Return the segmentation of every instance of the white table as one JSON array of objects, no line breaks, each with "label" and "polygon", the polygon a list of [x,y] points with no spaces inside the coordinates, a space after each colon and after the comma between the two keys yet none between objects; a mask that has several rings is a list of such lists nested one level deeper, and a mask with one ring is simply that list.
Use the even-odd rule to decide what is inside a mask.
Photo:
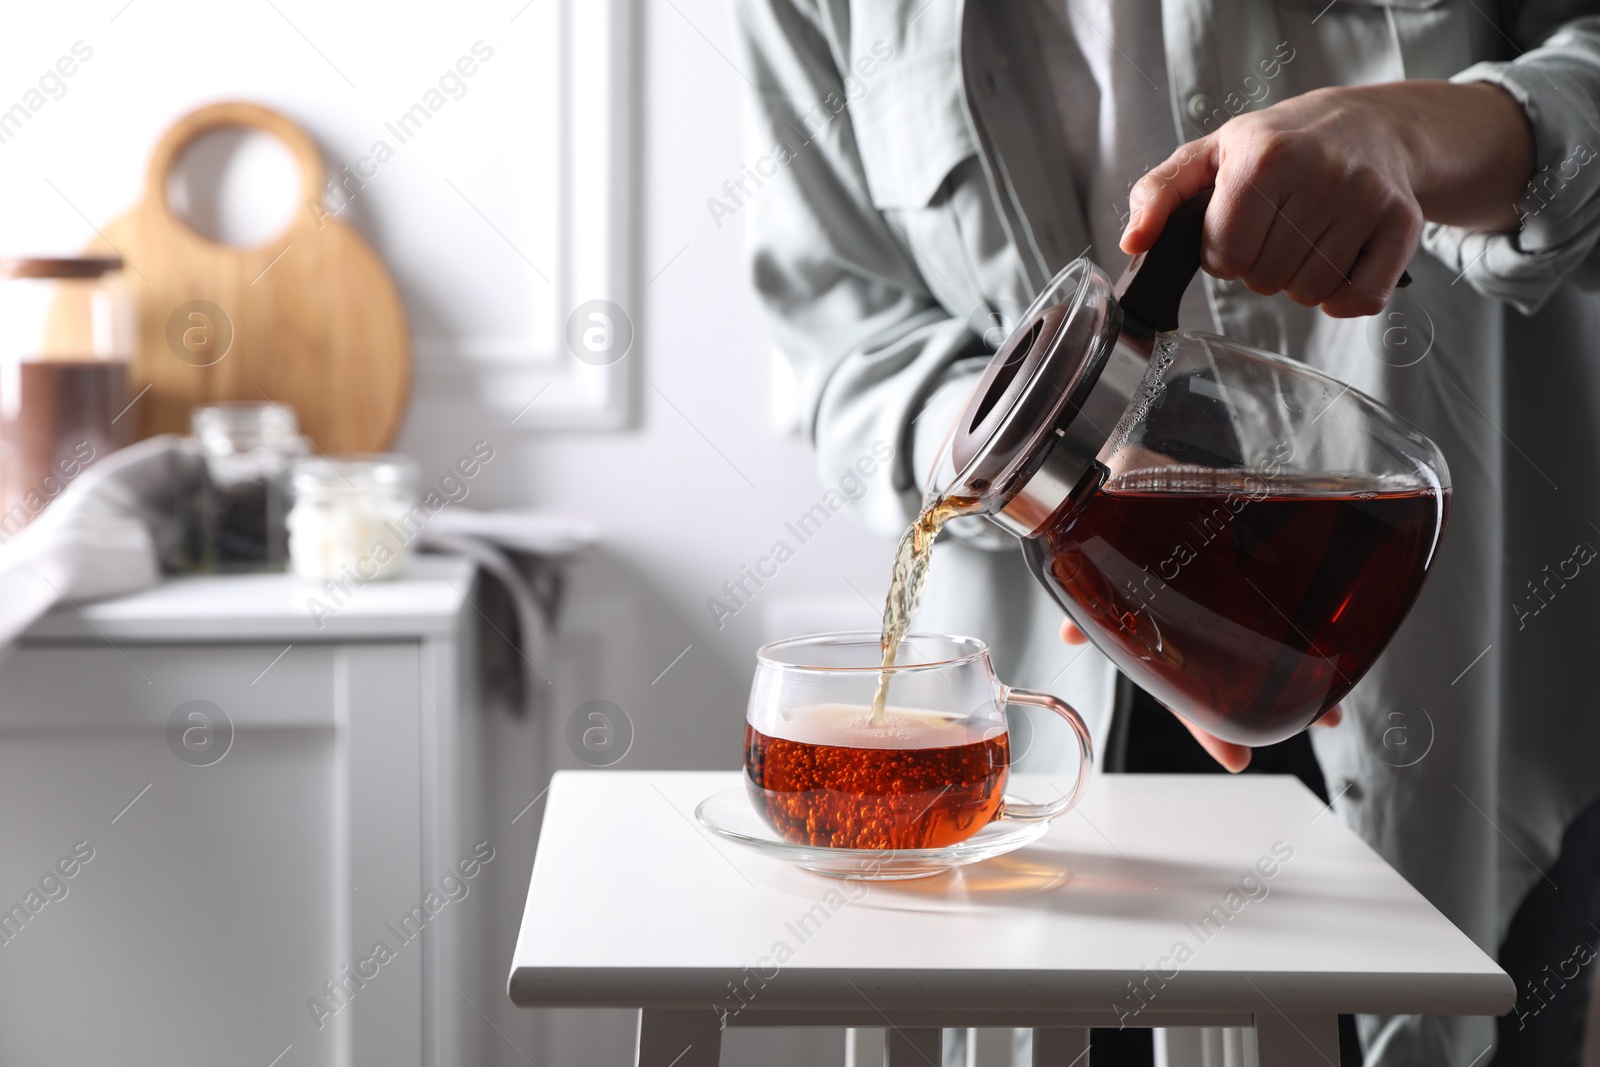
[{"label": "white table", "polygon": [[925,880],[874,883],[840,882],[754,855],[703,832],[692,816],[701,798],[739,784],[738,772],[560,772],[553,781],[509,985],[512,1000],[523,1007],[640,1007],[639,1067],[715,1067],[723,1026],[887,1026],[890,1067],[939,1062],[940,1027],[1035,1027],[1034,1064],[1068,1067],[1087,1049],[1088,1027],[1253,1027],[1261,1065],[1338,1063],[1337,1013],[1501,1014],[1516,997],[1511,979],[1297,781],[1286,777],[1104,775],[1093,782],[1084,802],[1032,846],[998,859]]}]

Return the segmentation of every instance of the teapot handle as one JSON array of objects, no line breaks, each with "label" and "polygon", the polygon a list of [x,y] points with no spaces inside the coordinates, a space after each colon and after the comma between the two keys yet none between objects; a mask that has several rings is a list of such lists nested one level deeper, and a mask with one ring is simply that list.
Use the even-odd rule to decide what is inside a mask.
[{"label": "teapot handle", "polygon": [[[1200,268],[1204,217],[1213,191],[1207,188],[1181,204],[1172,212],[1152,247],[1135,257],[1115,284],[1114,294],[1124,314],[1123,330],[1144,337],[1177,329],[1179,308],[1184,292]],[[1403,271],[1396,284],[1396,288],[1404,288],[1412,282],[1409,272]]]},{"label": "teapot handle", "polygon": [[1178,328],[1179,308],[1184,292],[1200,268],[1204,216],[1213,191],[1207,188],[1174,209],[1154,243],[1148,250],[1134,257],[1115,285],[1114,294],[1124,314],[1123,331],[1146,337]]},{"label": "teapot handle", "polygon": [[996,818],[1014,821],[1047,821],[1072,809],[1083,794],[1093,771],[1093,742],[1087,725],[1077,711],[1068,704],[1050,693],[1011,687],[1002,687],[1002,698],[1005,703],[1041,708],[1054,712],[1068,723],[1078,744],[1081,760],[1078,774],[1070,791],[1051,802],[1035,804],[1026,804],[1009,799],[1005,800]]}]

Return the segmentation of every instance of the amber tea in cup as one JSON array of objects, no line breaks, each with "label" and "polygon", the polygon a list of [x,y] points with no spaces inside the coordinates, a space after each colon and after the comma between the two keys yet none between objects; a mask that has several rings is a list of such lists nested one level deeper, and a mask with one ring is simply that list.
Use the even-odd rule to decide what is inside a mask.
[{"label": "amber tea in cup", "polygon": [[[889,677],[885,710],[875,717],[872,703],[882,675],[882,646],[877,631],[796,637],[761,648],[746,719],[744,761],[746,788],[757,810],[779,836],[796,844],[873,850],[942,848],[970,838],[995,819],[1048,820],[1072,808],[1088,779],[1093,753],[1089,733],[1079,714],[1053,695],[1004,686],[995,676],[985,644],[973,638],[923,634],[907,635]],[[1081,763],[1071,788],[1050,804],[1024,804],[1004,796],[1012,758],[1005,708],[1007,703],[1047,708],[1067,720],[1079,742]]]}]

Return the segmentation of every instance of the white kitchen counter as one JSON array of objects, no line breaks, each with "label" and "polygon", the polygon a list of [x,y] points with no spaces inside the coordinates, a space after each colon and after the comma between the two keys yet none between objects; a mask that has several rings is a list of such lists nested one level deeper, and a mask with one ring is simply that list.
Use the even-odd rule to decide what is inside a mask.
[{"label": "white kitchen counter", "polygon": [[194,1066],[229,1061],[301,1067],[435,1067],[484,1061],[484,1041],[497,1040],[473,1007],[504,995],[483,954],[489,916],[482,859],[506,843],[482,821],[486,715],[476,697],[474,567],[458,558],[418,557],[408,577],[356,588],[320,628],[302,603],[307,586],[283,574],[176,578],[134,595],[57,610],[36,625],[0,665],[0,910],[28,902],[27,891],[78,843],[92,853],[58,900],[16,919],[0,940],[0,1059],[8,1062],[105,1062],[108,1041],[131,1062]]},{"label": "white kitchen counter", "polygon": [[[421,554],[413,557],[405,576],[393,580],[366,582],[338,601],[315,583],[282,574],[203,575],[175,577],[147,590],[101,602],[59,607],[33,626],[24,637],[29,641],[102,637],[115,641],[262,640],[329,640],[450,633],[470,591],[475,569],[472,563],[452,556]],[[306,605],[308,597],[317,597],[331,611],[318,620]]]}]

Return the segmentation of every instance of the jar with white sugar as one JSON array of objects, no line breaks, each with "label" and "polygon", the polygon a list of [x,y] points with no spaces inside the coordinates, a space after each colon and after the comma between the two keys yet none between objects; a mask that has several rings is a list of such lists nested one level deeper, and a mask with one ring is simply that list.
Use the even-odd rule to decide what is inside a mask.
[{"label": "jar with white sugar", "polygon": [[420,528],[420,518],[412,513],[418,505],[419,470],[414,460],[396,453],[334,457],[306,457],[296,462],[291,479],[294,503],[288,516],[290,571],[298,576],[318,581],[354,579],[364,581],[394,577],[403,571],[411,543]]}]

